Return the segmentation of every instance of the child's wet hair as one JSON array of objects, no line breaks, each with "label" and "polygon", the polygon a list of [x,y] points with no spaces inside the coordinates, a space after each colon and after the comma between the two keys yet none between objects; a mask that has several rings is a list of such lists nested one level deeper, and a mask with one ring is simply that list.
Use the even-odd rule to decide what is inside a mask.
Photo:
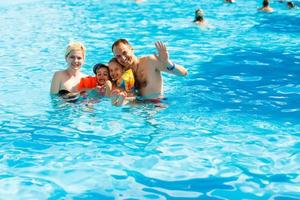
[{"label": "child's wet hair", "polygon": [[107,70],[109,74],[109,69],[107,65],[100,63],[99,63],[95,65],[94,64],[93,71],[96,76],[98,70],[101,68],[103,68],[107,69]]},{"label": "child's wet hair", "polygon": [[73,51],[81,51],[83,55],[84,59],[85,57],[85,53],[86,49],[83,43],[77,41],[73,41],[69,43],[66,49],[65,53],[65,57],[66,59],[68,55]]},{"label": "child's wet hair", "polygon": [[116,58],[114,57],[111,59],[110,60],[108,63],[109,64],[113,62],[115,62],[119,64],[120,65]]}]

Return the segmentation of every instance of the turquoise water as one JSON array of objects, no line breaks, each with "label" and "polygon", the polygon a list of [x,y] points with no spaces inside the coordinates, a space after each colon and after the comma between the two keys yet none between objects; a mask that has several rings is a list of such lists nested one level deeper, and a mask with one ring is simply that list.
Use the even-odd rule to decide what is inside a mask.
[{"label": "turquoise water", "polygon": [[[127,0],[104,1],[88,0],[83,2],[78,0],[13,0],[7,1],[1,0],[0,7],[0,97],[0,199],[277,199],[300,199],[300,81],[299,77],[300,71],[300,10],[287,10],[284,4],[273,2],[274,14],[257,13],[256,8],[261,5],[261,1],[240,1],[232,5],[217,1],[169,1],[147,0],[140,4]],[[166,100],[164,109],[148,104],[135,106],[113,107],[108,99],[100,99],[91,109],[83,102],[70,104],[51,99],[49,92],[53,72],[65,68],[64,50],[70,40],[80,40],[87,46],[87,57],[83,72],[92,75],[92,66],[98,62],[107,62],[112,56],[111,45],[117,38],[127,38],[133,45],[137,56],[155,53],[154,42],[160,39],[166,43],[173,61],[184,65],[189,71],[189,77],[176,77],[164,74]],[[203,8],[210,28],[200,28],[191,23],[196,8]]]}]

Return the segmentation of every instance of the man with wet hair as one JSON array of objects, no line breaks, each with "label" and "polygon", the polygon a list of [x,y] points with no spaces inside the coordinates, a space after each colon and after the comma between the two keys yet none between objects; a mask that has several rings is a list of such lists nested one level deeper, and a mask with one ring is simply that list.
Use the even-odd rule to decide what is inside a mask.
[{"label": "man with wet hair", "polygon": [[273,8],[271,8],[269,4],[269,0],[263,0],[263,4],[262,2],[263,5],[264,6],[258,9],[259,11],[268,12],[273,12],[274,11]]},{"label": "man with wet hair", "polygon": [[160,99],[164,97],[163,82],[161,71],[178,76],[187,76],[187,70],[183,66],[176,64],[170,60],[168,51],[166,47],[163,43],[159,41],[155,43],[158,54],[150,55],[141,57],[137,57],[134,53],[133,47],[129,43],[126,39],[119,39],[113,43],[112,47],[112,51],[115,57],[120,64],[124,66],[125,70],[130,69],[134,70],[135,78],[135,86],[138,92],[138,95],[143,99],[147,100],[156,99]]},{"label": "man with wet hair", "polygon": [[195,18],[193,22],[197,24],[198,25],[203,26],[207,25],[207,23],[205,19],[204,18],[204,11],[201,9],[197,9],[195,12]]}]

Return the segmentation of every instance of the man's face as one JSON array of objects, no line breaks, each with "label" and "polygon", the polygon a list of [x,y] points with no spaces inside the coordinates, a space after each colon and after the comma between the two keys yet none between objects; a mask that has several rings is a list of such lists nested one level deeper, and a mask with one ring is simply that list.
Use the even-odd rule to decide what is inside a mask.
[{"label": "man's face", "polygon": [[134,60],[134,55],[132,47],[128,45],[121,43],[117,46],[114,46],[113,49],[113,53],[118,62],[126,68],[130,68],[133,64]]}]

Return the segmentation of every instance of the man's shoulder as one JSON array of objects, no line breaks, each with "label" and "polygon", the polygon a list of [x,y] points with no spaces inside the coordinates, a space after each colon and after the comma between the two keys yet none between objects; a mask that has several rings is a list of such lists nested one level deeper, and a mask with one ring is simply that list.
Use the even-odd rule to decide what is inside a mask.
[{"label": "man's shoulder", "polygon": [[157,61],[157,58],[153,55],[146,55],[148,56],[143,56],[139,58],[139,62],[142,63],[144,64],[142,65],[156,65]]},{"label": "man's shoulder", "polygon": [[142,56],[138,59],[141,61],[147,61],[151,60],[155,58],[153,55],[146,55]]}]

